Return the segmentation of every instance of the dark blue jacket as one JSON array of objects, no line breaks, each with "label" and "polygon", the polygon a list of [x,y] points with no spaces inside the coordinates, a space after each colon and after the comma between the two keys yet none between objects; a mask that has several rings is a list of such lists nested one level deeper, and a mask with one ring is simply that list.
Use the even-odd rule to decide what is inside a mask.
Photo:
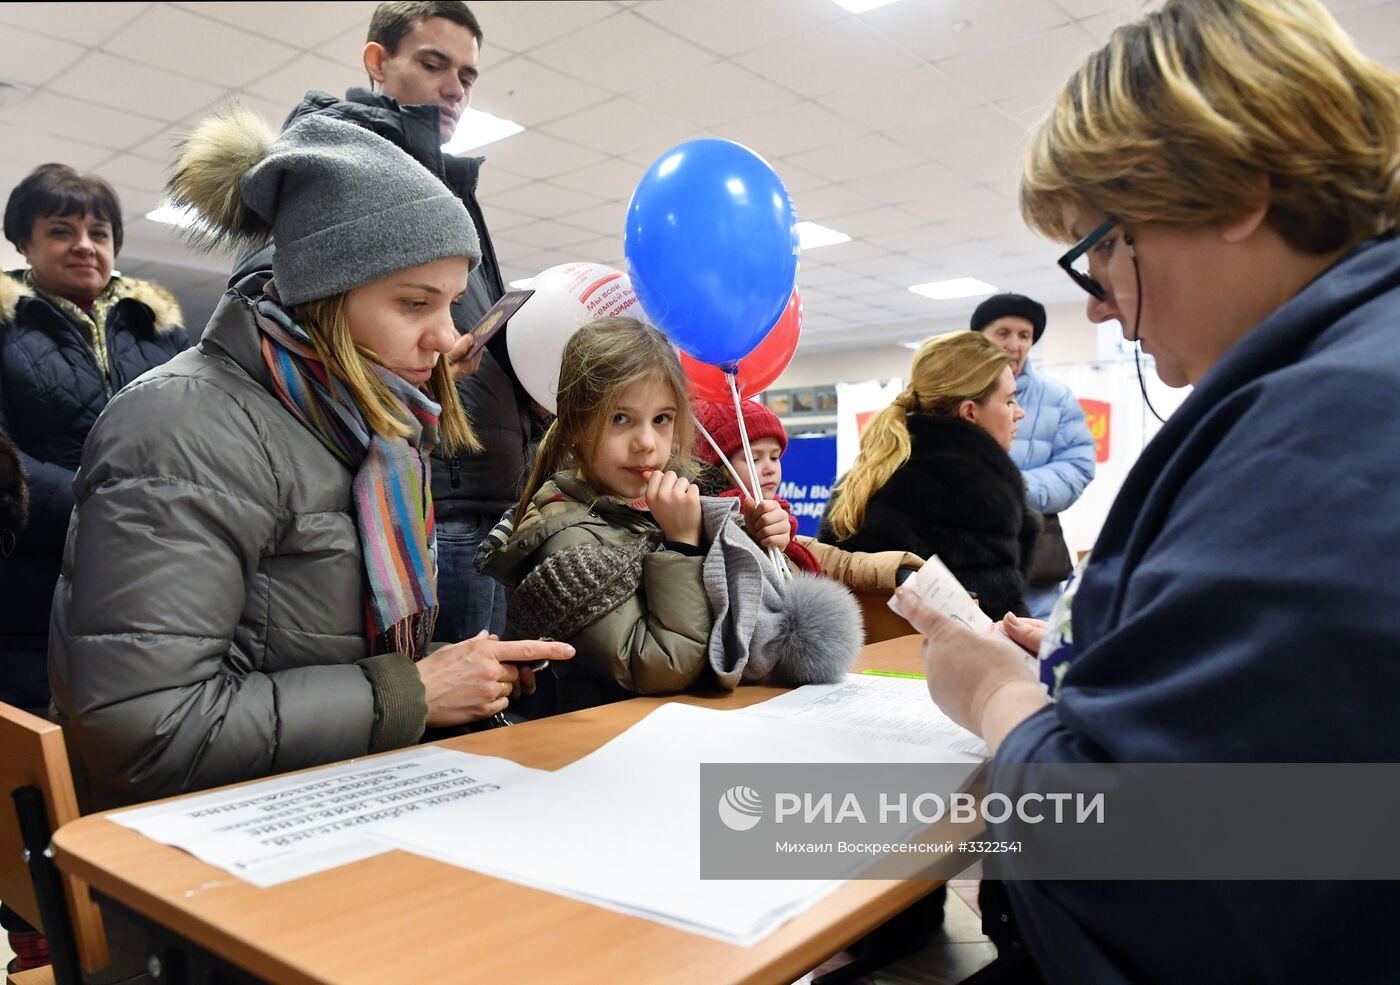
[{"label": "dark blue jacket", "polygon": [[49,698],[46,665],[46,642],[52,597],[74,498],[72,484],[86,437],[111,396],[125,384],[189,346],[176,300],[160,287],[140,280],[115,278],[111,287],[118,299],[106,311],[104,330],[110,373],[103,376],[89,332],[25,283],[22,272],[0,273],[0,427],[15,443],[29,489],[29,515],[11,556],[0,560],[0,700],[28,708],[46,708]]},{"label": "dark blue jacket", "polygon": [[[1107,517],[1072,609],[1074,659],[1063,679],[1059,701],[1013,729],[997,754],[997,762],[1400,762],[1400,578],[1400,242],[1389,236],[1360,246],[1262,322],[1219,361],[1140,455]],[[1010,883],[1014,907],[1046,980],[1056,983],[1273,983],[1394,981],[1394,888],[1383,883],[1219,883]],[[1299,852],[1327,851],[1327,845],[1299,845]]]}]

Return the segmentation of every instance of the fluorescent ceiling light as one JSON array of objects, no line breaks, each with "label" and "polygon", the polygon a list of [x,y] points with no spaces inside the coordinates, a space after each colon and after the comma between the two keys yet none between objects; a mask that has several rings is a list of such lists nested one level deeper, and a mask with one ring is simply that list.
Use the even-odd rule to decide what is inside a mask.
[{"label": "fluorescent ceiling light", "polygon": [[478,148],[521,132],[526,128],[512,121],[485,112],[469,108],[464,111],[457,128],[451,140],[442,145],[442,152],[455,155]]},{"label": "fluorescent ceiling light", "polygon": [[533,283],[534,277],[530,277],[522,279],[509,282],[509,287],[515,290],[521,290],[528,289],[531,285]]},{"label": "fluorescent ceiling light", "polygon": [[996,286],[975,278],[964,277],[912,285],[907,289],[912,292],[936,300],[948,300],[994,294],[997,290]]},{"label": "fluorescent ceiling light", "polygon": [[859,14],[884,6],[896,0],[834,0],[837,4],[852,13]]},{"label": "fluorescent ceiling light", "polygon": [[184,228],[195,227],[201,225],[201,221],[197,213],[190,207],[176,207],[169,204],[164,204],[144,215],[148,219],[157,222]]},{"label": "fluorescent ceiling light", "polygon": [[923,344],[926,339],[919,339],[921,340],[909,341],[905,341],[898,344],[902,347],[911,350],[918,350]]},{"label": "fluorescent ceiling light", "polygon": [[833,229],[808,221],[797,222],[800,245],[804,250],[833,245],[850,241],[850,236]]}]

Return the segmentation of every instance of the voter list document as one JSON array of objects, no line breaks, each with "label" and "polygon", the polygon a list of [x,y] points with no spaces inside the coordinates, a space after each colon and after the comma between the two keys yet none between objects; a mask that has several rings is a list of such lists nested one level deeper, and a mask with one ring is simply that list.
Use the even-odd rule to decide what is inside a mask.
[{"label": "voter list document", "polygon": [[926,753],[926,761],[951,763],[980,762],[988,757],[988,748],[978,736],[952,721],[932,701],[924,680],[853,674],[834,684],[807,685],[730,714],[782,719],[856,736],[915,745]]},{"label": "voter list document", "polygon": [[110,820],[159,842],[181,848],[196,857],[262,888],[386,852],[396,847],[376,836],[406,817],[455,812],[532,778],[549,774],[503,759],[427,746],[292,775],[168,803],[109,814]]}]

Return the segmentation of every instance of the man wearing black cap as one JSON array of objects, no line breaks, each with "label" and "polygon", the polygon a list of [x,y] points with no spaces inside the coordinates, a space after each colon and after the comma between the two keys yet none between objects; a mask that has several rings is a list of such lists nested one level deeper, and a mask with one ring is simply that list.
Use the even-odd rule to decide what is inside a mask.
[{"label": "man wearing black cap", "polygon": [[1028,504],[1046,516],[1025,600],[1033,617],[1047,619],[1060,592],[1061,583],[1070,573],[1073,564],[1056,514],[1075,503],[1095,474],[1095,444],[1078,401],[1066,384],[1033,371],[1028,356],[1032,345],[1041,340],[1047,317],[1043,305],[1023,295],[1008,293],[991,296],[974,309],[970,328],[988,336],[1012,356],[1017,386],[1016,398],[1026,416],[1018,428],[1010,453],[1026,479]]}]

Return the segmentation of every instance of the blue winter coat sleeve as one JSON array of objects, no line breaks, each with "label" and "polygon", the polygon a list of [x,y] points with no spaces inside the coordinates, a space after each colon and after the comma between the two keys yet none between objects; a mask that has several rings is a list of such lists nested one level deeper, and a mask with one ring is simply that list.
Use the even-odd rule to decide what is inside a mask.
[{"label": "blue winter coat sleeve", "polygon": [[[73,483],[75,472],[64,467],[37,459],[15,446],[29,492],[29,518],[18,536],[19,544],[30,549],[57,554],[62,550],[74,502]],[[0,430],[9,435],[8,419],[0,407]]]},{"label": "blue winter coat sleeve", "polygon": [[1059,422],[1054,435],[1051,454],[1048,463],[1023,471],[1027,486],[1027,504],[1043,513],[1059,513],[1073,505],[1095,475],[1096,450],[1094,440],[1086,424],[1084,412],[1069,387],[1060,387],[1056,406]]}]

